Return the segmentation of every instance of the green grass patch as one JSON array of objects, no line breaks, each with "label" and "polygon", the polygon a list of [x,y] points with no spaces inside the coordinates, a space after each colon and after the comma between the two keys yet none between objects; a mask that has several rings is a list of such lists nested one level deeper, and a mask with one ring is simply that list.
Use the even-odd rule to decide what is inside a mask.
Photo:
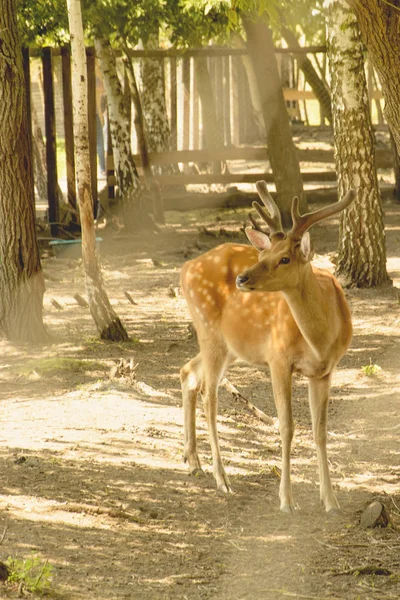
[{"label": "green grass patch", "polygon": [[36,555],[32,555],[29,559],[21,559],[13,557],[9,557],[6,562],[9,572],[8,579],[8,583],[17,585],[21,597],[28,593],[39,595],[49,595],[52,582],[52,578],[54,567]]},{"label": "green grass patch", "polygon": [[99,361],[91,360],[80,360],[75,358],[63,357],[53,357],[49,358],[37,359],[28,361],[22,365],[13,368],[13,371],[18,375],[27,377],[36,372],[38,375],[51,377],[51,376],[70,373],[80,374],[105,370],[105,365]]},{"label": "green grass patch", "polygon": [[369,377],[373,377],[378,375],[382,370],[380,366],[379,365],[370,363],[369,365],[362,366],[361,369],[364,374]]}]

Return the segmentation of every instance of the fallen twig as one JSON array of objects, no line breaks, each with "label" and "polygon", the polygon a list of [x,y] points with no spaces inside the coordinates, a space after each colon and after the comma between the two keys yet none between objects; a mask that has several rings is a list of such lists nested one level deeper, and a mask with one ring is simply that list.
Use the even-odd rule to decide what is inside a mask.
[{"label": "fallen twig", "polygon": [[233,395],[235,399],[239,400],[244,403],[253,414],[262,421],[269,425],[277,426],[277,419],[269,416],[253,404],[239,392],[235,386],[225,377],[221,382],[224,387]]},{"label": "fallen twig", "polygon": [[341,571],[336,571],[332,573],[333,576],[348,575],[360,574],[361,575],[382,575],[387,576],[391,575],[391,570],[375,565],[366,565],[361,565],[356,567]]},{"label": "fallen twig", "polygon": [[84,308],[88,308],[89,306],[89,304],[87,302],[80,294],[76,293],[73,297],[78,304],[79,305]]},{"label": "fallen twig", "polygon": [[54,506],[51,510],[62,510],[66,512],[82,514],[84,513],[96,516],[97,515],[104,515],[108,516],[112,518],[117,518],[135,522],[140,524],[140,519],[131,514],[126,512],[122,509],[118,508],[108,508],[99,506],[95,506],[84,504],[70,502],[68,503]]},{"label": "fallen twig", "polygon": [[0,540],[0,545],[2,544],[5,538],[8,528],[9,527],[5,526],[2,534]]},{"label": "fallen twig", "polygon": [[264,588],[259,592],[265,592],[278,594],[287,597],[296,598],[304,600],[338,600],[332,596],[326,596],[322,597],[320,596],[308,595],[300,594],[295,592],[291,592],[284,590]]},{"label": "fallen twig", "polygon": [[129,292],[125,291],[124,290],[124,294],[125,296],[132,305],[137,305],[137,303],[132,297]]}]

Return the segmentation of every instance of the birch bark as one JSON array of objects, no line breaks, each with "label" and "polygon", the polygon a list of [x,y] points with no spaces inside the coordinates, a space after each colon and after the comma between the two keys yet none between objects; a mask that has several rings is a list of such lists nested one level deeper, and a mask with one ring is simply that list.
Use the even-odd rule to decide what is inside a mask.
[{"label": "birch bark", "polygon": [[327,41],[330,66],[335,150],[339,198],[350,188],[355,188],[358,193],[356,201],[340,216],[339,243],[339,254],[337,268],[337,274],[345,286],[372,287],[388,282],[389,278],[386,271],[386,254],[382,207],[376,171],[375,156],[375,143],[372,128],[364,67],[363,47],[355,15],[344,0],[328,0],[325,4],[327,11]]},{"label": "birch bark", "polygon": [[[168,118],[165,97],[165,88],[164,63],[162,59],[154,58],[145,58],[141,63],[142,93],[142,107],[146,125],[147,138],[150,152],[156,152],[167,151],[171,149],[171,133]],[[159,49],[158,33],[150,35],[145,44],[145,50],[155,50]]]},{"label": "birch bark", "polygon": [[377,2],[377,0],[347,0],[353,8],[356,14],[363,40],[368,50],[369,57],[378,73],[385,102],[384,114],[394,138],[399,155],[400,153],[400,30],[399,24],[400,10],[399,0]]},{"label": "birch bark", "polygon": [[22,53],[17,27],[16,4],[13,0],[4,0],[1,5],[0,18],[0,224],[0,324],[0,328],[6,337],[12,341],[25,342],[47,341],[48,335],[43,323],[43,308],[44,281],[36,238],[34,192],[32,161],[32,142],[28,122],[24,75],[22,61]]},{"label": "birch bark", "polygon": [[127,228],[131,230],[149,226],[150,222],[143,197],[137,169],[132,155],[129,121],[126,113],[124,96],[119,78],[117,73],[116,60],[109,41],[105,39],[95,38],[95,45],[96,54],[99,60],[107,96],[108,114],[113,151],[115,173],[122,201],[121,205],[124,223]]},{"label": "birch bark", "polygon": [[115,341],[125,341],[129,339],[126,331],[120,320],[112,308],[105,290],[96,249],[91,180],[88,129],[87,94],[87,77],[86,60],[80,0],[67,0],[69,23],[71,42],[72,77],[74,132],[76,167],[77,191],[81,220],[82,232],[82,256],[90,311],[102,339],[107,339]]}]

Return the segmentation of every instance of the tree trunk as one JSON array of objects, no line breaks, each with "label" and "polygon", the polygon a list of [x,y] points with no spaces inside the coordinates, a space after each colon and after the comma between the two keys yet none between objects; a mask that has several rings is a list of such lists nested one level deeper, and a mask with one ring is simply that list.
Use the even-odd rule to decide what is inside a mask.
[{"label": "tree trunk", "polygon": [[87,72],[80,0],[68,0],[68,13],[71,42],[72,76],[74,128],[77,186],[77,193],[81,217],[82,235],[82,256],[90,311],[102,339],[107,339],[115,341],[128,341],[128,335],[120,320],[111,307],[104,285],[96,251],[96,246],[91,185],[90,159],[89,150],[87,97]]},{"label": "tree trunk", "polygon": [[[35,107],[32,105],[31,109],[32,129],[33,167],[34,165],[34,183],[39,197],[42,201],[48,198],[47,180],[46,148],[41,128],[38,119]],[[57,184],[58,201],[60,209],[60,222],[66,227],[76,214],[75,208],[68,202],[59,184]]]},{"label": "tree trunk", "polygon": [[347,0],[353,8],[357,17],[363,40],[368,50],[369,57],[378,73],[385,102],[384,114],[394,137],[398,153],[400,154],[400,52],[399,4],[395,1],[379,2],[374,0]]},{"label": "tree trunk", "polygon": [[157,223],[165,224],[165,218],[162,198],[160,192],[160,187],[158,183],[154,178],[148,155],[148,146],[145,132],[144,121],[140,97],[135,74],[132,62],[127,52],[124,61],[127,80],[130,90],[130,95],[133,101],[135,110],[134,115],[134,123],[143,170],[147,188],[152,198],[153,216]]},{"label": "tree trunk", "polygon": [[[211,150],[215,148],[222,148],[224,144],[222,123],[219,122],[217,117],[214,94],[212,86],[211,79],[207,64],[207,59],[199,56],[194,59],[195,76],[197,80],[198,91],[200,98],[202,113],[203,129],[205,148]],[[213,173],[221,173],[224,168],[220,161],[212,163]]]},{"label": "tree trunk", "polygon": [[331,78],[334,134],[339,196],[342,197],[349,188],[357,188],[357,200],[340,216],[339,251],[337,274],[345,286],[372,287],[388,282],[389,278],[386,271],[386,256],[383,218],[380,193],[377,178],[375,160],[375,144],[371,121],[364,67],[363,47],[355,16],[344,0],[330,0],[327,4],[327,39]]},{"label": "tree trunk", "polygon": [[394,163],[395,186],[393,192],[393,198],[398,202],[400,202],[400,156],[398,152],[392,132],[390,132],[391,147],[392,147]]},{"label": "tree trunk", "polygon": [[[241,61],[247,76],[249,92],[253,111],[253,117],[258,134],[258,138],[265,137],[264,119],[263,117],[261,101],[259,92],[257,80],[253,64],[248,54],[246,54],[241,56]],[[231,41],[233,46],[237,48],[245,48],[246,44],[241,35],[235,32],[231,33]]]},{"label": "tree trunk", "polygon": [[[141,62],[142,94],[141,99],[146,128],[147,139],[150,152],[161,152],[171,150],[171,133],[168,118],[165,97],[164,61],[160,58],[149,58],[145,57]],[[148,39],[144,45],[146,50],[155,50],[159,49],[159,37],[157,33],[150,35]],[[167,171],[171,172],[174,170],[167,166]]]},{"label": "tree trunk", "polygon": [[95,43],[96,54],[99,60],[107,96],[108,112],[108,124],[111,134],[116,178],[122,200],[121,206],[123,213],[124,224],[130,230],[149,226],[150,222],[143,198],[138,174],[131,149],[130,128],[128,118],[125,109],[124,97],[121,84],[118,77],[115,58],[110,44],[108,40],[96,38]]},{"label": "tree trunk", "polygon": [[291,224],[291,208],[293,197],[298,195],[302,210],[306,208],[306,203],[298,158],[294,144],[277,65],[271,31],[269,27],[260,21],[254,23],[248,15],[243,15],[242,18],[247,37],[247,41],[249,52],[256,74],[261,101],[267,139],[268,154],[274,177],[277,194],[277,202],[282,214],[283,223],[286,227]]},{"label": "tree trunk", "polygon": [[28,121],[24,74],[22,60],[22,51],[18,34],[16,11],[16,3],[12,0],[5,0],[0,11],[0,29],[1,33],[0,56],[0,219],[2,225],[0,229],[0,329],[9,340],[21,342],[38,342],[48,340],[48,335],[43,323],[43,308],[44,280],[41,268],[35,228],[35,209],[32,161],[32,141]]},{"label": "tree trunk", "polygon": [[[292,54],[296,60],[299,67],[303,73],[305,80],[310,86],[320,104],[323,118],[327,119],[328,123],[332,125],[332,112],[330,91],[325,81],[319,76],[310,60],[308,58],[306,54],[294,51]],[[289,29],[283,26],[282,30],[282,34],[289,48],[300,48],[296,35]]]}]

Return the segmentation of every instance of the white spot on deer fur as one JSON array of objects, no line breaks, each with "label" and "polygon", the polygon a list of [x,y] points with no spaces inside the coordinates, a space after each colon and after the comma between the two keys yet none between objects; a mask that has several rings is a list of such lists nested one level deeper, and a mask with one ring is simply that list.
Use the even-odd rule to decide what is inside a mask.
[{"label": "white spot on deer fur", "polygon": [[221,261],[221,257],[219,256],[215,256],[214,258],[214,262],[217,263],[219,263]]},{"label": "white spot on deer fur", "polygon": [[227,274],[228,272],[228,268],[225,264],[223,267],[222,265],[221,271],[223,274]]}]

